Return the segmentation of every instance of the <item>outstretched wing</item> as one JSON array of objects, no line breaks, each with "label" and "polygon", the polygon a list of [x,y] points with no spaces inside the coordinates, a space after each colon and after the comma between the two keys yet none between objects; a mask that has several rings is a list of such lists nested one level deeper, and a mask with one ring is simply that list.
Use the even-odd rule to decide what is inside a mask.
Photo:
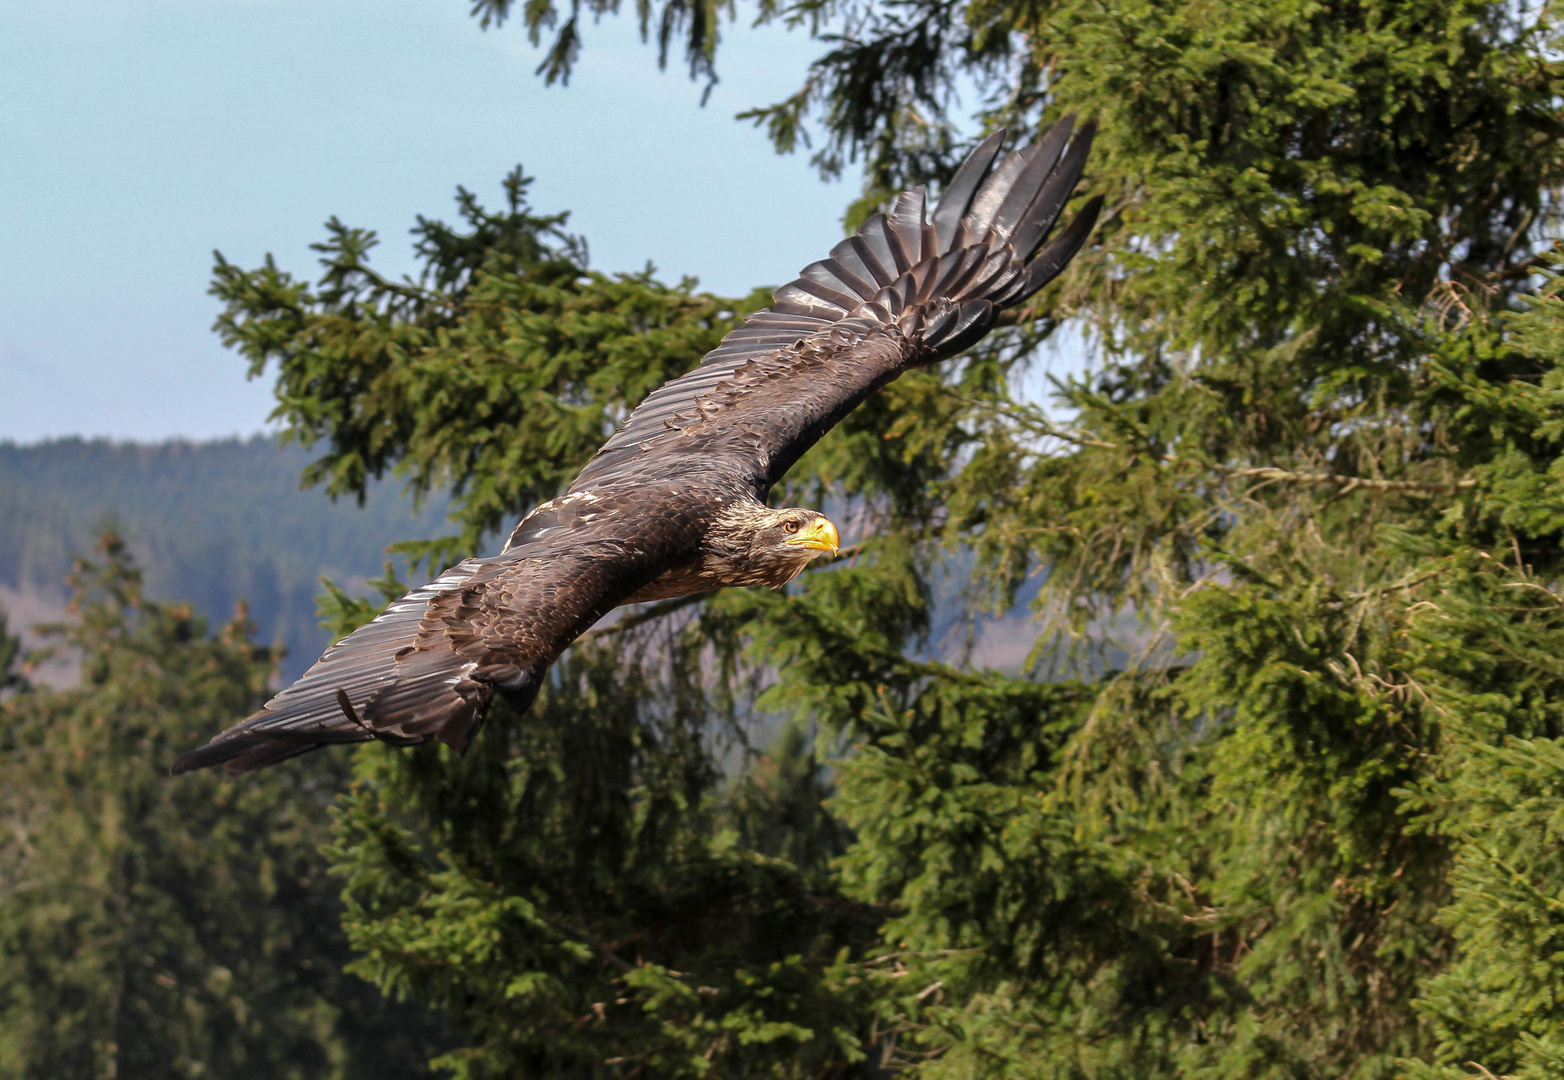
[{"label": "outstretched wing", "polygon": [[224,763],[231,774],[249,771],[330,744],[378,740],[405,745],[439,739],[461,751],[472,740],[496,688],[529,705],[548,666],[570,642],[646,582],[660,564],[653,546],[603,539],[602,530],[577,529],[572,536],[556,536],[512,549],[496,558],[466,560],[387,607],[383,613],[330,648],[298,681],[272,698],[261,710],[175,761],[173,774]]},{"label": "outstretched wing", "polygon": [[1095,129],[1089,122],[1071,143],[1073,117],[1058,123],[1028,148],[1001,156],[1002,131],[981,142],[956,173],[928,221],[922,187],[901,193],[886,214],[873,215],[858,232],[774,294],[774,304],[731,332],[694,370],[651,393],[578,475],[570,490],[579,492],[717,470],[746,478],[762,496],[812,444],[876,389],[911,367],[956,355],[989,332],[1002,308],[1020,303],[1061,272],[1085,241],[1100,211],[1101,199],[1092,199],[1065,229],[1045,245],[1084,168]]}]

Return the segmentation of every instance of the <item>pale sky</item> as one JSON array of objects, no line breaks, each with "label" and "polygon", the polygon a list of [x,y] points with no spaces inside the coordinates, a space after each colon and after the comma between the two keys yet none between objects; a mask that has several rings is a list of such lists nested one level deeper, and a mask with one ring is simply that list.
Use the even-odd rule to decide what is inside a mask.
[{"label": "pale sky", "polygon": [[498,204],[500,179],[518,161],[536,178],[531,201],[539,212],[573,211],[569,227],[587,237],[598,270],[634,270],[652,260],[667,281],[689,273],[717,292],[736,293],[787,280],[834,245],[858,179],[823,185],[802,154],[779,158],[760,132],[732,116],[795,91],[820,46],[795,33],[725,24],[719,84],[705,109],[681,66],[661,73],[628,18],[587,27],[582,60],[569,86],[545,88],[533,72],[540,58],[518,26],[482,32],[461,0],[0,0],[0,438],[24,442],[70,434],[146,439],[246,434],[262,428],[270,407],[269,380],[246,382],[243,364],[209,332],[218,305],[206,293],[213,248],[246,267],[273,251],[283,268],[314,275],[313,243],[330,214],[381,233],[376,263],[398,273],[412,268],[407,231],[417,213],[450,219],[457,183]]}]

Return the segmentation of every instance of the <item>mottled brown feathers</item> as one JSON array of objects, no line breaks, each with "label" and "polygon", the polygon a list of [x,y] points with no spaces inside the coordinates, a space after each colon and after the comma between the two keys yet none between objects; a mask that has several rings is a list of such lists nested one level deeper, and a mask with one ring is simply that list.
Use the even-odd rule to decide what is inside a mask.
[{"label": "mottled brown feathers", "polygon": [[836,528],[814,511],[765,507],[770,489],[808,448],[872,392],[910,368],[953,356],[988,333],[1002,308],[1020,303],[1059,273],[1086,240],[1101,206],[1095,198],[1052,241],[1048,239],[1083,170],[1093,132],[1066,119],[1025,149],[1002,155],[1003,132],[984,139],[955,174],[930,215],[922,187],[905,192],[774,296],[774,304],[731,332],[694,370],[651,393],[578,475],[567,493],[524,516],[498,557],[466,560],[388,607],[381,615],[330,648],[304,675],[255,714],[174,762],[174,773],[221,764],[236,773],[268,765],[322,745],[378,740],[402,744],[440,740],[460,751],[470,743],[495,692],[530,706],[551,663],[585,630],[619,604],[703,592],[729,585],[785,585],[813,557],[836,547]]}]

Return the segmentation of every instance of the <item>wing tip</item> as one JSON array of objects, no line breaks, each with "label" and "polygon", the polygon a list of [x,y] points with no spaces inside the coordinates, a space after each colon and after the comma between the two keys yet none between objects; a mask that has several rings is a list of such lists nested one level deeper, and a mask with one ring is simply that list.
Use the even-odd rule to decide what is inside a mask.
[{"label": "wing tip", "polygon": [[253,771],[317,749],[326,744],[312,741],[284,739],[251,733],[241,733],[233,736],[219,736],[210,743],[179,755],[170,766],[170,776],[177,776],[204,769],[224,766],[226,775],[234,776]]}]

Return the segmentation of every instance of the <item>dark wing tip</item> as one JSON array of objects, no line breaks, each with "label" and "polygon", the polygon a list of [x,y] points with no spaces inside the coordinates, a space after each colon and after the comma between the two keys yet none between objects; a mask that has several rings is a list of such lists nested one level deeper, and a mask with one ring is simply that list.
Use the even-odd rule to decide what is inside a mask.
[{"label": "dark wing tip", "polygon": [[193,771],[223,765],[230,776],[252,771],[315,750],[327,743],[274,737],[258,734],[240,734],[225,738],[221,737],[206,745],[179,755],[170,767],[170,775],[177,776]]},{"label": "dark wing tip", "polygon": [[1069,225],[1026,265],[1024,272],[994,299],[1001,307],[1009,307],[1020,303],[1041,289],[1061,273],[1085,242],[1095,225],[1104,204],[1104,198],[1099,195],[1091,198],[1076,215]]},{"label": "dark wing tip", "polygon": [[[1022,219],[1045,187],[1044,181],[1053,174],[1075,125],[1075,116],[1066,117],[1048,129],[1022,152],[1024,163],[1013,184],[1001,203],[990,227],[991,235],[1001,240],[1011,239]],[[1022,256],[1029,255],[1030,251],[1023,251]],[[1072,179],[1067,186],[1074,188]]]},{"label": "dark wing tip", "polygon": [[1027,193],[1031,200],[1021,215],[1012,223],[1009,237],[1016,254],[1024,260],[1030,260],[1050,233],[1058,217],[1071,197],[1082,174],[1095,136],[1095,121],[1090,121],[1082,126],[1044,182]]},{"label": "dark wing tip", "polygon": [[969,209],[973,197],[1000,151],[1007,135],[1006,129],[1001,128],[980,142],[963,162],[942,193],[933,215],[937,251],[942,253],[949,250],[958,225]]}]

